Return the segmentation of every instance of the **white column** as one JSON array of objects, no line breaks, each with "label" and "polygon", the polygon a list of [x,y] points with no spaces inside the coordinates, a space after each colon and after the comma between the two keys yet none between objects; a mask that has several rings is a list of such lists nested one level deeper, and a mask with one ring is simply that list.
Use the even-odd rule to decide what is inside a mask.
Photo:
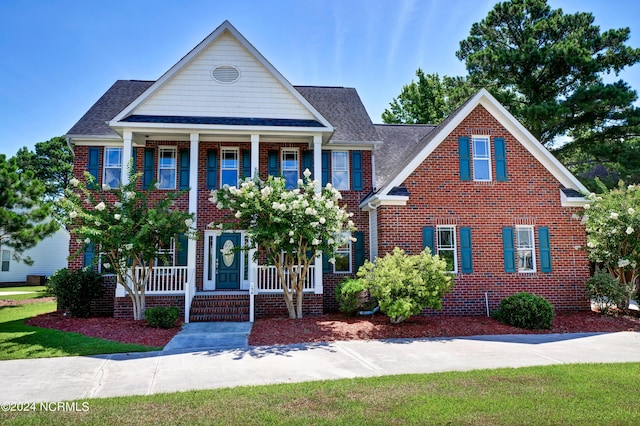
[{"label": "white column", "polygon": [[[190,161],[189,170],[190,174],[189,179],[189,184],[190,188],[189,193],[189,206],[188,204],[189,213],[194,213],[192,228],[197,229],[198,186],[198,162],[199,134],[190,134],[190,151],[189,155]],[[189,238],[188,243],[188,259],[187,264],[189,272],[193,272],[192,277],[195,281],[196,257],[197,241]]]},{"label": "white column", "polygon": [[[314,168],[313,179],[322,182],[322,139],[321,135],[313,135],[313,160]],[[315,258],[314,271],[314,294],[323,294],[322,269],[322,256]],[[318,187],[317,191],[320,192],[320,188]]]},{"label": "white column", "polygon": [[123,186],[129,183],[129,171],[131,166],[132,154],[133,147],[132,146],[132,131],[123,131],[123,142],[122,161],[121,178],[121,182]]},{"label": "white column", "polygon": [[259,134],[251,134],[251,177],[255,177],[258,173],[259,169]]}]

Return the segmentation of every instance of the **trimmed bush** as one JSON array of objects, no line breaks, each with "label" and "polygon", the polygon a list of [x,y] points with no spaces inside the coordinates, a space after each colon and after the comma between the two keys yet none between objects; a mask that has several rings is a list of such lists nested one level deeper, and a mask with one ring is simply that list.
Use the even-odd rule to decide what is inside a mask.
[{"label": "trimmed bush", "polygon": [[47,281],[47,293],[56,297],[59,309],[67,310],[72,316],[79,317],[88,317],[90,314],[90,307],[91,301],[102,296],[103,292],[103,277],[99,274],[91,270],[86,269],[69,271],[66,267],[55,272]]},{"label": "trimmed bush", "polygon": [[146,309],[145,314],[145,318],[148,325],[153,327],[160,328],[168,329],[174,327],[179,315],[179,309],[174,306],[169,307],[161,306],[159,307],[154,307]]},{"label": "trimmed bush", "polygon": [[615,278],[605,272],[598,272],[587,281],[585,285],[585,290],[589,298],[597,304],[601,313],[606,314],[612,313],[617,308],[626,308],[625,298],[629,295],[623,285]]},{"label": "trimmed bush", "polygon": [[336,299],[338,303],[340,312],[353,316],[359,311],[364,310],[371,310],[378,304],[371,296],[369,292],[366,288],[364,280],[351,278],[343,281],[336,286],[335,293]]},{"label": "trimmed bush", "polygon": [[521,292],[502,299],[497,310],[492,313],[492,317],[506,324],[525,329],[551,329],[555,314],[553,306],[545,298],[525,292]]}]

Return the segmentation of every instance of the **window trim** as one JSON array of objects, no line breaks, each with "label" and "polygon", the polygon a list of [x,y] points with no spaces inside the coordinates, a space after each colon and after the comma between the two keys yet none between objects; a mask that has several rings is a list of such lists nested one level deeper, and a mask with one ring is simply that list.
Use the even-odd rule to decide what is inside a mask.
[{"label": "window trim", "polygon": [[[437,225],[435,231],[435,244],[436,254],[438,254],[442,251],[449,251],[453,252],[453,270],[447,271],[448,273],[457,274],[458,272],[458,250],[457,235],[456,225]],[[453,241],[453,247],[441,248],[440,237],[440,230],[448,229],[452,231]]]},{"label": "window trim", "polygon": [[353,255],[352,250],[353,246],[351,238],[352,236],[351,232],[345,231],[341,233],[345,239],[346,247],[341,250],[339,246],[334,253],[334,260],[339,252],[348,256],[348,270],[340,271],[336,270],[336,262],[333,263],[332,268],[334,274],[350,274],[352,270]]},{"label": "window trim", "polygon": [[[219,167],[220,181],[219,179],[220,184],[219,185],[221,189],[224,185],[223,176],[223,171],[227,170],[235,170],[235,184],[230,186],[238,186],[240,166],[240,155],[238,147],[221,147],[220,150]],[[225,152],[235,152],[236,167],[235,169],[229,168],[223,168],[224,156]]]},{"label": "window trim", "polygon": [[[338,190],[344,191],[351,189],[351,183],[350,162],[350,158],[349,151],[335,150],[331,150],[331,182],[334,187]],[[346,183],[346,188],[340,188],[334,184],[335,179],[334,178],[335,174],[339,172],[346,172],[346,179],[344,180]],[[337,169],[336,166],[338,162],[335,158],[336,154],[344,154],[346,161],[346,169]]]},{"label": "window trim", "polygon": [[[515,250],[517,266],[516,267],[518,273],[526,274],[535,273],[537,272],[536,263],[536,242],[535,237],[534,226],[530,225],[519,225],[515,227]],[[520,257],[519,252],[526,250],[531,250],[531,257],[532,269],[525,269],[521,268],[520,263]],[[530,236],[531,246],[529,247],[521,247],[519,241],[519,235],[520,231],[525,229],[529,231]]]},{"label": "window trim", "polygon": [[[0,251],[0,272],[8,272],[10,271],[11,251],[9,250],[3,249],[1,250]],[[5,267],[5,263],[6,265],[6,270]]]},{"label": "window trim", "polygon": [[[473,180],[476,182],[492,182],[491,151],[491,137],[488,135],[472,135],[471,140],[471,156]],[[476,177],[476,161],[486,161],[488,170],[488,179],[480,179]],[[477,157],[476,155],[475,142],[482,140],[486,140],[486,144],[487,148],[486,153],[486,157]]]},{"label": "window trim", "polygon": [[[175,190],[177,183],[177,146],[159,146],[158,149],[158,161],[157,184],[157,189],[166,190]],[[161,187],[161,172],[164,170],[173,170],[173,187]],[[162,162],[162,155],[164,151],[168,151],[173,153],[174,166],[172,168],[168,167],[163,167]]]},{"label": "window trim", "polygon": [[[107,179],[107,169],[111,170],[115,169],[119,169],[118,178],[118,185],[114,187],[114,186],[110,185],[111,188],[114,189],[118,187],[122,184],[122,177],[123,163],[122,165],[123,157],[123,148],[115,146],[106,146],[103,151],[103,167],[102,180],[103,184],[108,184]],[[118,167],[114,167],[113,165],[108,164],[107,159],[108,158],[107,153],[112,150],[120,150],[120,155],[119,157],[120,161]]]},{"label": "window trim", "polygon": [[290,153],[295,152],[296,160],[296,166],[295,170],[296,174],[296,184],[292,188],[286,187],[288,190],[297,188],[297,180],[300,179],[300,162],[301,158],[300,153],[300,148],[296,147],[288,147],[286,148],[281,148],[280,153],[280,174],[285,180],[285,186],[286,184],[286,180],[285,171],[290,172],[294,171],[294,169],[285,169],[285,164],[284,157],[285,153]]}]

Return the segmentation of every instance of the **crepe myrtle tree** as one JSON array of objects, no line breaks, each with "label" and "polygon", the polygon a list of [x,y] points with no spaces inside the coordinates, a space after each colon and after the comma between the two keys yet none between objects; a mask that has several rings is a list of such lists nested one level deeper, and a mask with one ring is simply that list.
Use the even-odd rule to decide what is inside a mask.
[{"label": "crepe myrtle tree", "polygon": [[322,189],[318,181],[310,179],[310,173],[308,169],[303,172],[304,179],[298,179],[296,189],[287,190],[285,178],[269,176],[266,182],[257,177],[241,181],[239,187],[227,186],[211,192],[210,201],[216,205],[218,209],[229,211],[227,216],[209,226],[222,230],[230,229],[246,231],[249,243],[243,250],[255,249],[254,260],[260,255],[265,256],[270,264],[275,266],[281,283],[286,283],[285,276],[288,275],[290,286],[282,285],[284,297],[290,318],[303,318],[302,303],[304,283],[310,266],[315,258],[325,253],[330,256],[329,262],[335,263],[334,254],[355,229],[353,222],[349,219],[353,213],[347,213],[346,206],[340,207],[341,193],[329,184]]},{"label": "crepe myrtle tree", "polygon": [[86,185],[74,177],[59,203],[62,211],[61,219],[82,246],[72,257],[77,257],[88,244],[93,244],[96,251],[100,253],[100,260],[107,271],[112,271],[117,277],[118,283],[124,287],[133,304],[133,316],[135,320],[143,319],[145,312],[145,289],[156,262],[166,260],[166,252],[161,249],[170,247],[173,241],[179,245],[177,236],[182,234],[190,238],[196,238],[196,232],[191,226],[193,222],[193,215],[174,207],[174,201],[182,192],[163,192],[162,197],[158,199],[150,197],[153,186],[145,190],[137,190],[141,175],[131,173],[129,183],[115,190],[104,184],[101,191],[95,189],[95,178],[86,172]]},{"label": "crepe myrtle tree", "polygon": [[626,185],[620,181],[618,188],[609,190],[598,180],[603,193],[599,194],[591,193],[588,197],[592,202],[585,205],[582,221],[586,226],[587,240],[587,249],[590,260],[603,266],[612,277],[616,278],[625,291],[627,296],[621,302],[623,306],[618,307],[628,309],[630,300],[637,286],[640,275],[640,185]]}]

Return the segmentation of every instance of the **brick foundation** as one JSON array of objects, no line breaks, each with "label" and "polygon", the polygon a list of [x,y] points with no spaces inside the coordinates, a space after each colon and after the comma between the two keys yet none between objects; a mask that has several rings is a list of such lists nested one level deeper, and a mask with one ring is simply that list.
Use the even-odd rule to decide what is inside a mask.
[{"label": "brick foundation", "polygon": [[[155,295],[153,296],[146,296],[145,299],[146,308],[161,306],[176,306],[180,311],[179,320],[184,321],[184,295]],[[133,319],[133,311],[131,299],[127,296],[123,297],[116,297],[114,303],[114,317],[119,318],[126,318]]]},{"label": "brick foundation", "polygon": [[116,285],[116,277],[112,275],[113,276],[105,276],[103,284],[103,294],[101,298],[92,301],[90,307],[92,316],[97,316],[110,317],[114,316],[114,305]]},{"label": "brick foundation", "polygon": [[[260,294],[255,296],[255,319],[274,317],[288,317],[288,311],[282,294]],[[323,295],[317,294],[311,294],[305,293],[303,296],[303,316],[315,316],[322,315],[323,311]]]}]

